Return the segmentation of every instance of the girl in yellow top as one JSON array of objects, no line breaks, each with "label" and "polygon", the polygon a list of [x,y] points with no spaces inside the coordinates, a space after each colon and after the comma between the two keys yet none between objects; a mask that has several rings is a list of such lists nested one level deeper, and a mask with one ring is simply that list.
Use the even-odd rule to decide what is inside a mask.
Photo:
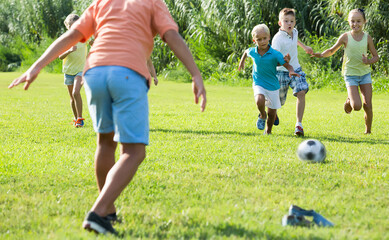
[{"label": "girl in yellow top", "polygon": [[[75,127],[84,127],[84,119],[82,116],[82,98],[80,92],[83,83],[82,79],[82,75],[87,55],[87,50],[86,43],[79,42],[63,53],[59,57],[63,62],[64,84],[67,85],[68,90],[70,98],[70,103],[73,112],[74,118],[73,122]],[[79,19],[79,16],[75,14],[71,14],[66,17],[64,23],[67,29],[70,29],[73,23]]]},{"label": "girl in yellow top", "polygon": [[[363,27],[366,22],[365,12],[361,9],[354,9],[349,12],[348,19],[351,31],[341,35],[335,45],[321,53],[316,53],[312,54],[312,57],[327,57],[332,56],[343,44],[345,48],[342,73],[343,73],[348,93],[348,97],[344,105],[345,112],[349,114],[352,110],[359,111],[362,107],[362,102],[363,100],[363,108],[365,112],[365,134],[371,134],[371,129],[373,116],[372,105],[372,87],[371,70],[370,65],[378,61],[379,57],[375,48],[372,37],[367,33],[363,32]],[[368,59],[367,49],[371,52],[372,57]],[[362,95],[362,101],[359,94],[359,88]]]}]

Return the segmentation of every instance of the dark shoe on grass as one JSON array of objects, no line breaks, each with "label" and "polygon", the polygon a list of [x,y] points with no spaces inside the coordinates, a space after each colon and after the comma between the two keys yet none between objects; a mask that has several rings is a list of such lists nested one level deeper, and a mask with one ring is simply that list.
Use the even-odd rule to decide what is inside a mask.
[{"label": "dark shoe on grass", "polygon": [[83,228],[89,231],[93,231],[97,233],[100,233],[105,234],[110,233],[116,235],[117,233],[113,227],[112,226],[109,220],[105,219],[106,218],[101,217],[94,212],[90,211],[87,215],[83,223]]},{"label": "dark shoe on grass", "polygon": [[289,214],[292,215],[299,217],[301,216],[308,217],[306,216],[313,217],[313,221],[316,225],[324,227],[332,227],[335,225],[326,219],[321,215],[313,210],[306,210],[299,207],[295,205],[291,205],[289,210]]},{"label": "dark shoe on grass", "polygon": [[306,220],[304,216],[289,215],[285,215],[282,220],[282,225],[285,226],[289,225],[290,226],[297,226],[310,227],[313,225],[311,221],[307,220]]},{"label": "dark shoe on grass", "polygon": [[122,220],[118,218],[117,214],[116,213],[116,212],[109,214],[103,218],[111,222],[112,225],[116,223],[122,223]]}]

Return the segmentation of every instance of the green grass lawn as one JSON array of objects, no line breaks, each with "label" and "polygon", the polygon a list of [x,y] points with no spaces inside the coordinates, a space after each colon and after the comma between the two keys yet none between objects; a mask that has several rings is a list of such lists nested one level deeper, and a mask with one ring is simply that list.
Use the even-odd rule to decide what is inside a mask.
[{"label": "green grass lawn", "polygon": [[[160,84],[149,91],[150,111],[150,144],[147,148],[147,156],[134,179],[117,200],[116,205],[123,222],[115,226],[123,238],[200,239],[389,239],[389,95],[383,94],[373,94],[374,118],[372,135],[364,135],[363,111],[346,115],[343,110],[346,92],[312,91],[307,94],[307,103],[304,121],[305,139],[312,138],[319,139],[326,146],[328,155],[325,164],[308,164],[298,160],[295,153],[298,145],[304,139],[293,136],[295,120],[295,99],[290,92],[286,105],[279,111],[280,125],[273,128],[273,135],[265,136],[256,127],[257,112],[250,87],[207,86],[208,102],[206,111],[201,113],[198,106],[194,104],[190,84],[168,82],[161,79]],[[0,239],[75,239],[108,238],[84,231],[81,226],[84,216],[92,205],[98,193],[94,175],[93,160],[96,140],[85,101],[84,105],[86,125],[83,129],[75,129],[70,125],[72,117],[67,90],[63,84],[62,75],[42,74],[27,92],[20,87],[8,91],[7,86],[17,73],[0,73]],[[317,211],[335,224],[334,228],[303,228],[283,227],[280,222],[291,204]]]}]

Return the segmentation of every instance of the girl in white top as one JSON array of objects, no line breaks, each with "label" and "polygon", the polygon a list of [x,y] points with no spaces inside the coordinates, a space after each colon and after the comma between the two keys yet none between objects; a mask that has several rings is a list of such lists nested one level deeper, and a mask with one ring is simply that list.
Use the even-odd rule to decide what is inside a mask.
[{"label": "girl in white top", "polygon": [[[332,55],[344,44],[345,50],[343,64],[343,73],[348,93],[348,97],[344,105],[345,112],[349,114],[352,110],[359,111],[363,107],[365,114],[365,134],[371,134],[371,129],[373,116],[372,105],[372,89],[371,70],[370,65],[378,61],[379,57],[375,48],[372,37],[363,31],[363,27],[366,22],[365,12],[361,9],[354,9],[349,12],[348,20],[351,30],[351,31],[341,35],[335,45],[321,53],[316,53],[312,54],[312,57],[328,57]],[[368,59],[367,49],[371,52],[372,57]],[[359,88],[362,95],[362,102],[359,93]]]}]

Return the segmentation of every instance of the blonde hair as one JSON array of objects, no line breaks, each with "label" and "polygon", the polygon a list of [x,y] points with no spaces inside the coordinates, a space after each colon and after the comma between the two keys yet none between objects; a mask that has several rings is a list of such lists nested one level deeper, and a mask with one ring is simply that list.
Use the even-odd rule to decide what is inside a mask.
[{"label": "blonde hair", "polygon": [[79,16],[76,14],[69,14],[64,21],[65,26],[68,28],[70,28],[71,24],[72,24],[79,19]]},{"label": "blonde hair", "polygon": [[295,9],[289,8],[285,8],[281,10],[279,14],[279,21],[281,21],[281,19],[283,16],[290,15],[294,17],[295,17],[296,13],[295,14]]},{"label": "blonde hair", "polygon": [[253,29],[251,33],[253,38],[254,36],[255,38],[255,35],[262,30],[269,35],[270,35],[270,31],[268,27],[266,26],[268,25],[262,24],[258,24],[260,25],[256,25]]},{"label": "blonde hair", "polygon": [[360,13],[362,16],[365,22],[366,22],[366,20],[365,11],[363,9],[357,8],[359,9],[354,9],[350,11],[348,15],[348,20],[350,18],[350,14],[354,12]]}]

